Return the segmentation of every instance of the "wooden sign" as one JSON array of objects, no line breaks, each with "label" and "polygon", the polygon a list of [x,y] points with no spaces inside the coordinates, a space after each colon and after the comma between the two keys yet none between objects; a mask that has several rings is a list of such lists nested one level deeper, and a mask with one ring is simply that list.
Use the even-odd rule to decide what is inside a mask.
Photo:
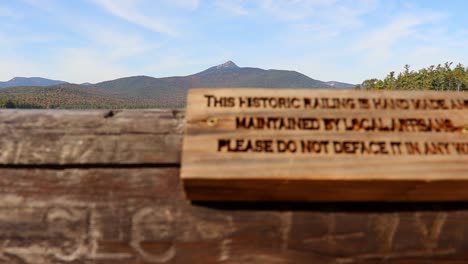
[{"label": "wooden sign", "polygon": [[380,92],[278,89],[194,89],[189,92],[186,115],[186,133],[184,138],[181,175],[189,199],[199,201],[431,201],[445,201],[468,200],[468,93],[458,92],[384,91]]}]

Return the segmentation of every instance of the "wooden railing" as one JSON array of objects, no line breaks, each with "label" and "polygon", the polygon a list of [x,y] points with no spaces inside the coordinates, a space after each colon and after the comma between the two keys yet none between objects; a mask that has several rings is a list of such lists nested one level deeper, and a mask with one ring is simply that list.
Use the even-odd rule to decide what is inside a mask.
[{"label": "wooden railing", "polygon": [[0,117],[0,263],[295,263],[406,263],[465,263],[468,259],[468,203],[212,203],[192,204],[185,198],[182,184],[179,179],[180,155],[184,123],[184,112],[177,110],[105,111],[26,111],[2,110]]}]

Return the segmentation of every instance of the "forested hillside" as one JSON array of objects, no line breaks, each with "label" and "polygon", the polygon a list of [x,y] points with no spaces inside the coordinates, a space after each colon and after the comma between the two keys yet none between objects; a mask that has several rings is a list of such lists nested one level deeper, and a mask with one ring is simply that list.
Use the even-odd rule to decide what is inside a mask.
[{"label": "forested hillside", "polygon": [[15,87],[0,89],[0,108],[38,108],[71,109],[122,108],[181,108],[185,107],[187,91],[192,88],[225,87],[237,88],[246,87],[279,88],[319,88],[326,89],[335,88],[321,81],[313,79],[296,71],[276,70],[269,70],[247,67],[239,67],[231,60],[198,73],[186,76],[156,78],[148,76],[136,76],[117,79],[89,85],[64,84],[46,87],[32,86],[24,87]]},{"label": "forested hillside", "polygon": [[443,65],[440,64],[436,66],[434,65],[415,71],[411,70],[409,65],[405,65],[404,70],[397,75],[393,72],[390,72],[383,80],[375,79],[370,79],[366,80],[360,85],[356,86],[357,89],[376,90],[424,90],[447,91],[468,91],[468,67],[466,67],[460,63],[455,66],[451,63],[448,62]]},{"label": "forested hillside", "polygon": [[78,85],[71,85],[67,84],[58,86],[46,87],[20,87],[8,88],[0,90],[0,108],[24,108],[47,109],[74,109],[125,108],[148,108],[153,106],[158,103],[154,100],[146,99],[123,98],[115,96],[111,94],[107,94],[88,88],[84,88]]}]

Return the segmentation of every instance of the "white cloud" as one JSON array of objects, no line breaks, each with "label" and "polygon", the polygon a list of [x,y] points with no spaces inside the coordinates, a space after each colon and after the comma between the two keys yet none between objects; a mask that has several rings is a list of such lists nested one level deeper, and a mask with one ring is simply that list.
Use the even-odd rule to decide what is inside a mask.
[{"label": "white cloud", "polygon": [[[159,43],[149,42],[138,35],[126,32],[109,31],[99,27],[94,27],[92,31],[88,32],[77,30],[80,32],[85,44],[77,44],[66,47],[58,47],[51,53],[46,56],[38,56],[28,57],[21,55],[21,51],[15,50],[15,47],[25,44],[32,45],[32,41],[46,41],[47,38],[43,39],[32,36],[13,36],[7,37],[0,32],[0,58],[2,58],[0,65],[0,81],[8,80],[16,76],[24,76],[28,77],[35,76],[61,80],[78,83],[87,82],[98,82],[127,76],[140,74],[139,67],[135,67],[126,63],[127,60],[152,54],[163,44]],[[93,40],[90,43],[85,40],[89,38]]]},{"label": "white cloud", "polygon": [[194,10],[198,8],[200,4],[200,1],[198,0],[170,0],[170,2],[179,7],[191,10]]},{"label": "white cloud", "polygon": [[119,64],[105,56],[97,50],[93,50],[81,48],[71,48],[67,49],[59,50],[45,60],[32,60],[15,56],[8,57],[8,54],[0,54],[2,61],[0,64],[0,81],[5,81],[17,76],[32,77],[41,77],[61,80],[78,83],[87,82],[96,82],[113,79],[134,74],[136,74],[133,70]]},{"label": "white cloud", "polygon": [[383,27],[375,29],[362,39],[356,46],[356,50],[367,53],[367,59],[373,61],[384,61],[390,58],[393,52],[394,47],[402,41],[405,40],[411,39],[416,36],[418,29],[422,26],[433,23],[442,19],[444,16],[438,13],[421,13],[419,14],[405,14],[399,16]]},{"label": "white cloud", "polygon": [[265,0],[261,0],[260,5],[262,8],[274,16],[279,19],[288,21],[301,20],[311,16],[315,14],[319,8],[323,8],[329,6],[333,6],[337,0],[303,0],[285,1]]},{"label": "white cloud", "polygon": [[[124,62],[127,59],[132,59],[132,57],[140,57],[145,54],[149,53],[156,47],[143,41],[136,36],[129,36],[125,39],[122,34],[103,34],[101,39],[97,39],[97,43],[87,47],[81,47],[59,48],[52,54],[44,58],[27,58],[17,54],[0,53],[2,60],[0,64],[0,81],[8,80],[16,76],[24,76],[28,77],[35,76],[61,80],[78,83],[89,82],[97,82],[114,79],[126,76],[141,74],[139,67],[133,67]],[[117,45],[111,45],[112,40],[119,44]],[[6,48],[11,47],[12,42]],[[100,42],[105,40],[110,42]],[[0,43],[1,49],[3,43]]]},{"label": "white cloud", "polygon": [[136,5],[139,2],[130,0],[94,0],[94,2],[98,4],[110,13],[127,21],[156,32],[174,36],[178,35],[175,29],[166,23],[162,22],[156,18],[147,16],[142,13],[141,10],[138,10]]},{"label": "white cloud", "polygon": [[271,16],[286,23],[290,28],[284,41],[297,46],[309,45],[316,41],[327,41],[333,38],[340,37],[342,34],[351,32],[354,33],[361,28],[365,26],[366,16],[373,13],[379,6],[379,0],[364,0],[348,1],[302,0],[286,2],[279,2],[271,0],[262,0],[261,8]]},{"label": "white cloud", "polygon": [[9,8],[2,6],[0,6],[0,17],[9,18],[21,18],[22,16],[18,13]]},{"label": "white cloud", "polygon": [[[378,8],[380,4],[378,0],[359,0],[355,1],[317,2],[309,2],[305,1],[301,2],[302,6],[295,7],[304,10],[300,16],[295,20],[284,21],[289,30],[279,40],[292,48],[301,48],[326,50],[330,48],[328,44],[331,41],[336,41],[343,37],[352,37],[362,30],[366,25],[366,16],[372,15]],[[285,19],[280,17],[280,20]]]},{"label": "white cloud", "polygon": [[54,64],[49,70],[57,74],[57,78],[62,80],[80,83],[83,82],[98,82],[135,74],[132,70],[124,66],[120,66],[119,64],[105,56],[98,50],[93,50],[82,48],[71,48],[69,49],[65,49],[59,52],[52,60]]},{"label": "white cloud", "polygon": [[244,1],[242,0],[219,0],[215,2],[215,5],[219,8],[228,12],[233,15],[240,16],[247,15],[249,12],[244,5]]},{"label": "white cloud", "polygon": [[165,42],[158,42],[147,40],[141,35],[133,32],[123,31],[119,31],[115,29],[111,31],[107,29],[111,26],[101,25],[94,25],[87,22],[83,22],[76,26],[76,30],[85,38],[90,40],[89,44],[84,47],[89,49],[100,50],[101,55],[116,61],[143,54],[160,48]]},{"label": "white cloud", "polygon": [[[83,23],[76,28],[85,39],[89,39],[93,41],[84,45],[60,49],[51,59],[52,63],[48,70],[55,73],[64,80],[80,83],[85,82],[97,82],[119,78],[126,76],[141,74],[141,66],[133,66],[127,62],[137,58],[142,58],[154,55],[160,53],[159,49],[163,46],[164,42],[157,42],[149,41],[138,34],[130,32],[120,31],[107,31],[105,26],[96,26],[90,30],[86,23]],[[56,68],[52,65],[58,65]]]},{"label": "white cloud", "polygon": [[135,35],[130,35],[113,32],[103,32],[97,39],[108,51],[109,57],[115,60],[123,59],[142,54],[148,52],[161,46],[161,44],[155,43],[149,43],[139,36]]},{"label": "white cloud", "polygon": [[[17,76],[38,76],[78,83],[87,82],[96,82],[123,77],[124,76],[141,74],[142,64],[136,58],[146,58],[158,53],[165,42],[152,34],[147,34],[137,31],[133,31],[116,27],[114,22],[98,22],[91,17],[78,13],[72,16],[63,12],[57,12],[56,21],[67,28],[67,34],[57,35],[50,33],[39,34],[34,30],[26,30],[27,34],[7,34],[0,32],[0,57],[2,61],[0,68],[0,80],[5,80]],[[29,47],[33,50],[36,45],[41,45],[48,41],[47,49],[55,51],[46,56],[47,60],[43,61],[45,56],[35,55],[31,57],[22,59],[21,47]],[[102,1],[110,3],[112,8],[117,8],[117,12],[136,12],[136,1]],[[40,7],[40,0],[24,0],[28,3],[47,12],[51,10],[67,10],[64,6],[52,0],[46,0],[47,5]],[[70,36],[76,37],[71,43]],[[64,47],[63,43],[68,43]]]},{"label": "white cloud", "polygon": [[40,77],[51,78],[54,76],[49,76],[47,69],[41,64],[36,62],[32,62],[25,58],[16,57],[9,54],[4,54],[0,53],[0,57],[2,58],[0,65],[0,81],[6,81],[11,79],[14,77]]},{"label": "white cloud", "polygon": [[57,8],[57,4],[56,0],[21,0],[24,2],[28,4],[38,8],[45,11],[50,12],[54,12],[56,9]]}]

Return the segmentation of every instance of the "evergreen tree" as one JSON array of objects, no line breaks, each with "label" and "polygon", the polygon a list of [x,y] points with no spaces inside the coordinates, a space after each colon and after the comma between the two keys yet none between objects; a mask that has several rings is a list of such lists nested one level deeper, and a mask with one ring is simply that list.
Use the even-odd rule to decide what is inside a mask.
[{"label": "evergreen tree", "polygon": [[404,70],[395,77],[395,72],[390,72],[384,80],[374,79],[365,80],[361,85],[356,87],[357,89],[376,90],[388,89],[389,90],[424,90],[447,91],[468,91],[468,67],[466,68],[460,63],[453,67],[453,62],[447,62],[443,65],[432,65],[426,68],[421,69],[416,72],[411,70],[409,65],[404,65]]}]

